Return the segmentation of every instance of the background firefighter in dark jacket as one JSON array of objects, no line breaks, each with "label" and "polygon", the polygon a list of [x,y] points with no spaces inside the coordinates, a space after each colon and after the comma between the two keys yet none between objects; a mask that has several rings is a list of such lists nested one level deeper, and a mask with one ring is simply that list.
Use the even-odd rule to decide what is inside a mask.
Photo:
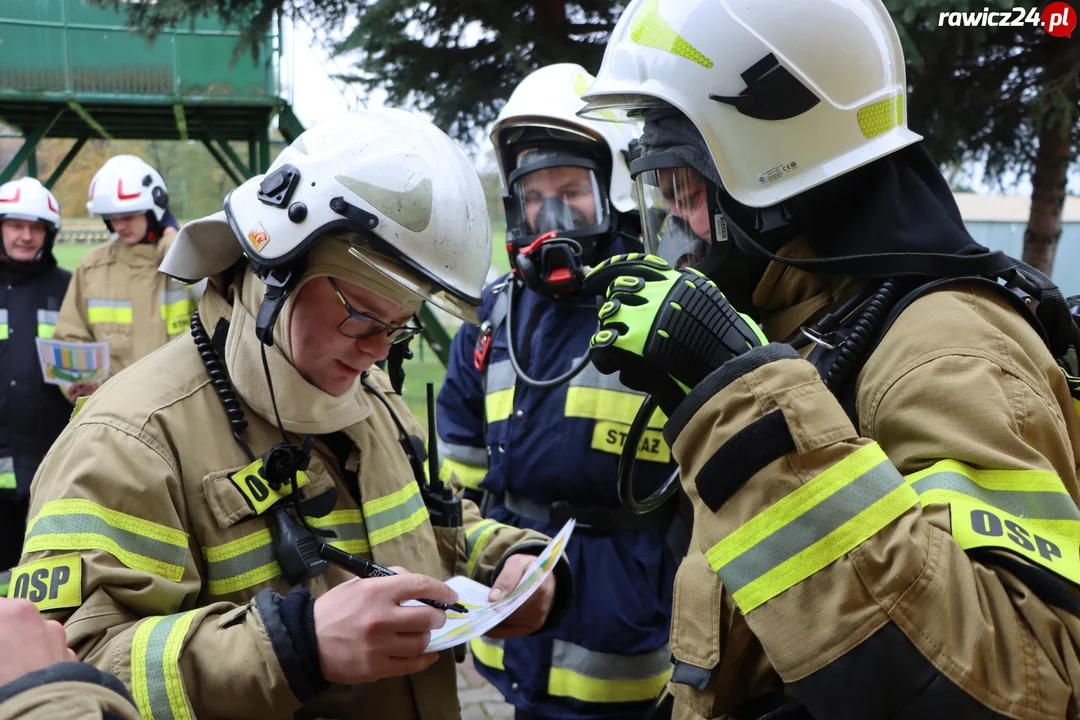
[{"label": "background firefighter in dark jacket", "polygon": [[[0,230],[2,234],[2,252],[0,256],[0,570],[5,570],[17,564],[20,557],[28,507],[30,484],[40,462],[67,422],[72,409],[58,387],[44,383],[34,338],[52,338],[57,313],[72,275],[58,266],[51,250],[60,227],[60,209],[56,198],[36,179],[24,178],[0,186]],[[0,590],[5,590],[6,580],[0,577]]]}]

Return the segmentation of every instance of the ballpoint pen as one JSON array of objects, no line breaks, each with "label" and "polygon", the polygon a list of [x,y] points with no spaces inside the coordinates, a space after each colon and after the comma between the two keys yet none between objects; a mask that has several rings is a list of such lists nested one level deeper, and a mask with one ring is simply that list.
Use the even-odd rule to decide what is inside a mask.
[{"label": "ballpoint pen", "polygon": [[[362,578],[383,577],[397,575],[397,573],[374,562],[340,550],[324,543],[320,547],[318,552],[319,556],[328,562],[335,564]],[[418,599],[419,602],[444,611],[448,610],[460,613],[468,613],[468,609],[458,603],[448,605],[438,601],[427,599]]]}]

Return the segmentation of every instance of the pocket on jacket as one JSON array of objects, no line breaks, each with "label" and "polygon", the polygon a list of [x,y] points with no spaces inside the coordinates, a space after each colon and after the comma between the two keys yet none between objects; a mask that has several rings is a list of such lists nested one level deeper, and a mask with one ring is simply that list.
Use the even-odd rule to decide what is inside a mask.
[{"label": "pocket on jacket", "polygon": [[[252,503],[248,495],[241,491],[232,477],[250,465],[243,465],[210,473],[203,477],[203,490],[207,505],[219,528],[225,530],[242,521],[260,514]],[[301,491],[303,500],[316,497],[334,488],[335,483],[322,461],[317,455],[313,455],[308,468],[304,473],[308,481]],[[262,489],[256,488],[261,495]]]},{"label": "pocket on jacket", "polygon": [[712,673],[720,661],[721,650],[720,623],[722,583],[701,552],[691,549],[681,564],[675,579],[671,635],[670,642],[673,656],[676,662],[670,685],[673,694],[702,717],[713,717],[716,700],[708,690]]}]

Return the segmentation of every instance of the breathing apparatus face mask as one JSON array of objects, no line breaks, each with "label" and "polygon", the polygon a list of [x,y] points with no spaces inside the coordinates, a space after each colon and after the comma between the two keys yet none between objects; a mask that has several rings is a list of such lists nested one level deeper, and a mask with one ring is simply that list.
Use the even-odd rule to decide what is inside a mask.
[{"label": "breathing apparatus face mask", "polygon": [[611,223],[610,211],[599,164],[585,154],[567,149],[549,146],[524,149],[518,152],[516,167],[508,176],[509,192],[506,199],[507,221],[507,247],[515,273],[532,289],[553,298],[566,297],[579,290],[588,266],[595,261],[593,257],[597,236],[607,233]]},{"label": "breathing apparatus face mask", "polygon": [[727,242],[727,228],[722,216],[716,211],[712,198],[715,193],[710,183],[695,169],[685,166],[676,158],[669,156],[651,156],[632,162],[631,170],[639,200],[645,248],[647,252],[659,256],[676,268],[695,267],[699,269],[709,255],[716,241]]}]

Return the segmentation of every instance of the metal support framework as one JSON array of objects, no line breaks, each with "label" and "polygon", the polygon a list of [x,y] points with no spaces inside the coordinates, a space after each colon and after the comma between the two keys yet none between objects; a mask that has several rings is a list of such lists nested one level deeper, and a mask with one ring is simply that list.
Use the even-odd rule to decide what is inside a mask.
[{"label": "metal support framework", "polygon": [[260,169],[258,163],[258,156],[257,139],[254,137],[250,137],[247,142],[248,144],[248,165],[254,174],[260,174],[261,172],[265,172],[265,168]]},{"label": "metal support framework", "polygon": [[180,140],[185,142],[189,140],[186,118],[183,104],[179,103],[173,104],[173,110],[177,128],[180,138]]},{"label": "metal support framework", "polygon": [[48,132],[62,115],[65,110],[61,109],[56,112],[51,119],[38,125],[30,134],[25,137],[23,144],[8,164],[0,173],[0,184],[6,183],[12,178],[19,167],[33,155],[40,140],[45,137]]},{"label": "metal support framework", "polygon": [[36,147],[29,154],[26,161],[27,172],[27,176],[36,179],[38,176],[38,167],[36,153]]},{"label": "metal support framework", "polygon": [[99,134],[103,139],[110,140],[114,139],[111,134],[104,129],[82,105],[74,100],[69,100],[67,103],[68,107],[74,112],[83,120],[85,124]]},{"label": "metal support framework", "polygon": [[197,114],[202,131],[205,137],[214,142],[218,147],[219,151],[225,155],[242,177],[246,178],[251,177],[253,173],[249,167],[232,148],[227,139],[222,138],[205,119],[201,114]]},{"label": "metal support framework", "polygon": [[236,169],[231,166],[228,160],[225,156],[215,145],[211,139],[207,137],[200,138],[204,145],[219,164],[236,184],[239,185],[243,183],[245,178],[238,173]]},{"label": "metal support framework", "polygon": [[44,184],[46,188],[51,189],[63,174],[85,144],[89,138],[88,134],[78,138]]}]

